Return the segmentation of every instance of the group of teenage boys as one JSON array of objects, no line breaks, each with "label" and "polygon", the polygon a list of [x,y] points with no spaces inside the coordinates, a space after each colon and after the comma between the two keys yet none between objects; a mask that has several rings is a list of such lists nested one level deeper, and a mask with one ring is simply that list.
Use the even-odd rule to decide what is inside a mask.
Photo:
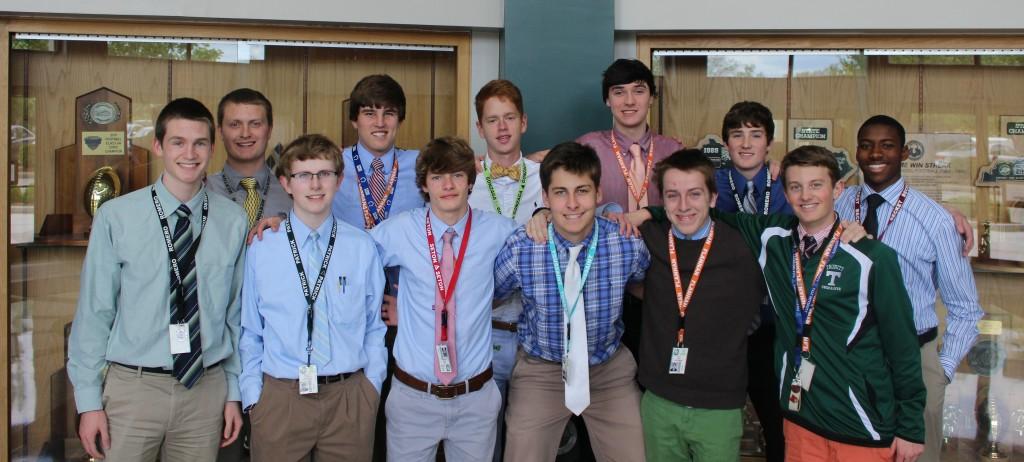
[{"label": "group of teenage boys", "polygon": [[[954,217],[900,178],[900,162],[907,158],[904,127],[888,116],[871,117],[859,130],[856,156],[865,184],[844,189],[834,157],[823,148],[801,147],[785,155],[778,169],[768,168],[774,125],[769,109],[755,102],[739,102],[724,116],[722,131],[733,166],[717,171],[702,153],[649,130],[646,117],[657,90],[651,70],[636,60],[618,60],[605,71],[602,89],[614,126],[553,147],[538,163],[520,151],[528,121],[518,87],[505,80],[489,81],[476,96],[477,127],[488,148],[481,160],[458,138],[439,137],[417,152],[394,147],[406,111],[403,88],[388,75],[366,76],[352,90],[348,115],[359,141],[344,150],[322,135],[303,135],[284,147],[274,173],[264,160],[273,125],[272,104],[256,90],[237,89],[220,100],[216,120],[200,102],[184,97],[168,103],[157,118],[153,149],[165,167],[155,184],[103,204],[94,219],[69,346],[68,367],[81,420],[79,437],[90,456],[114,460],[213,460],[239,437],[246,416],[253,460],[372,460],[375,442],[385,438],[387,460],[431,461],[441,445],[447,461],[553,461],[568,418],[582,416],[597,460],[738,460],[746,396],[753,402],[765,435],[768,460],[917,460],[938,460],[943,389],[974,340],[981,311]],[[217,131],[228,155],[222,172],[205,176]],[[935,305],[937,288],[949,312],[939,352]],[[248,230],[260,236],[247,246]]]}]

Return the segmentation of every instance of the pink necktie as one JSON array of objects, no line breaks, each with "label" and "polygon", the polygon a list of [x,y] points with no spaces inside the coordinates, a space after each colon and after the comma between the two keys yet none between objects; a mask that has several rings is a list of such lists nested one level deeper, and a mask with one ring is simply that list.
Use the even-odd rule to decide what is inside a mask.
[{"label": "pink necktie", "polygon": [[628,148],[632,158],[631,161],[630,171],[634,186],[639,193],[643,194],[639,202],[637,202],[631,190],[628,195],[628,211],[635,211],[648,205],[646,190],[642,189],[647,174],[646,169],[645,158],[639,144],[634,143]]},{"label": "pink necktie", "polygon": [[[447,344],[451,367],[451,372],[445,373],[441,372],[439,358],[435,348],[435,360],[434,369],[435,375],[443,385],[449,385],[458,373],[457,366],[455,345],[455,327],[456,323],[455,310],[455,296],[452,292],[447,305],[447,342],[441,342],[442,326],[442,311],[441,307],[444,302],[441,295],[440,291],[435,290],[435,345]],[[442,236],[443,243],[441,263],[441,270],[446,289],[451,288],[451,279],[454,268],[454,251],[452,243],[455,233],[455,229],[449,228]]]}]

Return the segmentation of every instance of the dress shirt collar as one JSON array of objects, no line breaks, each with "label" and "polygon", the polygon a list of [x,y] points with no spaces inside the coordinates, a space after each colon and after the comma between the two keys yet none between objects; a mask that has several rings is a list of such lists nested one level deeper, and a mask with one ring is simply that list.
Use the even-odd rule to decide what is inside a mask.
[{"label": "dress shirt collar", "polygon": [[620,145],[623,154],[627,154],[631,145],[635,143],[640,145],[641,149],[641,152],[646,153],[650,145],[653,134],[648,126],[643,136],[637,140],[633,140],[628,137],[614,128],[611,131],[616,138],[616,142]]},{"label": "dress shirt collar", "polygon": [[554,228],[555,243],[557,247],[567,249],[576,245],[581,245],[586,249],[590,244],[590,242],[594,234],[594,230],[601,225],[600,218],[595,217],[593,226],[592,226],[590,231],[578,244],[574,244],[570,241],[562,236],[558,231],[557,228]]},{"label": "dress shirt collar", "polygon": [[[494,164],[490,158],[490,154],[484,156],[482,161],[484,166],[489,167]],[[513,165],[518,165],[522,162],[524,158],[521,150],[518,156],[515,161]]]},{"label": "dress shirt collar", "polygon": [[862,199],[866,201],[866,197],[872,194],[878,193],[890,204],[895,204],[897,201],[905,185],[905,181],[903,177],[900,177],[897,181],[879,192],[874,190],[868,185],[866,183],[862,185],[863,190]]},{"label": "dress shirt collar", "polygon": [[709,233],[712,221],[710,217],[707,217],[705,223],[694,233],[690,235],[686,235],[678,230],[673,226],[671,228],[674,236],[682,240],[700,240],[706,238]]},{"label": "dress shirt collar", "polygon": [[[166,187],[163,182],[164,177],[162,174],[155,184],[157,195],[166,216],[170,221],[170,217],[174,215],[175,210],[182,204]],[[202,203],[206,193],[205,187],[205,183],[201,183],[199,191],[190,199],[185,204],[192,212],[192,218],[201,217]]]},{"label": "dress shirt collar", "polygon": [[[301,249],[303,245],[306,241],[309,235],[313,230],[297,217],[293,209],[289,214],[289,218],[293,232],[295,236],[297,246]],[[333,216],[329,216],[315,229],[319,234],[320,249],[326,249],[330,239],[330,232],[334,220]]]},{"label": "dress shirt collar", "polygon": [[442,237],[449,227],[455,229],[456,235],[452,245],[454,245],[457,240],[459,243],[464,234],[465,227],[468,221],[469,211],[468,207],[466,212],[455,225],[451,226],[444,222],[435,214],[430,212],[430,207],[428,203],[427,208],[428,215],[431,222],[432,229],[434,236],[436,246],[440,246],[442,242]]},{"label": "dress shirt collar", "polygon": [[[245,176],[242,175],[236,170],[226,163],[225,162],[222,173],[225,179],[232,189],[237,190],[242,189],[240,182]],[[257,182],[256,189],[262,189],[271,180],[273,176],[268,166],[264,163],[262,167],[254,176]]]},{"label": "dress shirt collar", "polygon": [[[831,226],[824,227],[820,230],[812,234],[819,249],[823,248],[823,245],[828,237],[839,223],[838,213],[833,212],[834,216],[834,220]],[[797,226],[797,232],[798,244],[802,243],[803,237],[809,233],[804,228],[801,224]]]},{"label": "dress shirt collar", "polygon": [[[753,183],[755,193],[755,197],[764,195],[765,191],[761,190],[766,182],[768,174],[770,176],[768,165],[766,162],[751,180]],[[729,169],[729,173],[733,180],[733,181],[737,188],[737,192],[742,197],[746,195],[746,188],[747,178],[744,176],[734,166]],[[742,207],[742,204],[736,204],[741,207]]]},{"label": "dress shirt collar", "polygon": [[[360,142],[356,144],[360,157],[360,162],[362,165],[364,170],[368,175],[372,174],[371,165],[372,162],[375,157],[371,151]],[[380,157],[383,164],[382,172],[386,175],[390,174],[394,161],[394,156],[397,155],[397,148],[393,145],[390,150]]]}]

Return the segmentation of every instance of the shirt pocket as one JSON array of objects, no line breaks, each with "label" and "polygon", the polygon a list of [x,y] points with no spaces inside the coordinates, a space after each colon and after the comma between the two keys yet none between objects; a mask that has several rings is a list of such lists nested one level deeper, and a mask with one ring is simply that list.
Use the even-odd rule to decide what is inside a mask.
[{"label": "shirt pocket", "polygon": [[352,278],[346,276],[341,280],[335,279],[330,289],[331,293],[332,305],[331,313],[333,322],[340,325],[359,323],[365,323],[366,309],[366,301],[365,286],[361,281],[353,283]]}]

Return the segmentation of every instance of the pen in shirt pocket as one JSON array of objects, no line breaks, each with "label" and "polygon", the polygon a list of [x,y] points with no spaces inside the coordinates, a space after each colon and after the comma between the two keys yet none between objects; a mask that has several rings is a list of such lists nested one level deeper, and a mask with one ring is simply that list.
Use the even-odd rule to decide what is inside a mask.
[{"label": "pen in shirt pocket", "polygon": [[346,293],[345,292],[346,287],[347,283],[347,278],[344,276],[339,276],[338,283],[339,281],[339,287],[341,290],[342,294]]}]

